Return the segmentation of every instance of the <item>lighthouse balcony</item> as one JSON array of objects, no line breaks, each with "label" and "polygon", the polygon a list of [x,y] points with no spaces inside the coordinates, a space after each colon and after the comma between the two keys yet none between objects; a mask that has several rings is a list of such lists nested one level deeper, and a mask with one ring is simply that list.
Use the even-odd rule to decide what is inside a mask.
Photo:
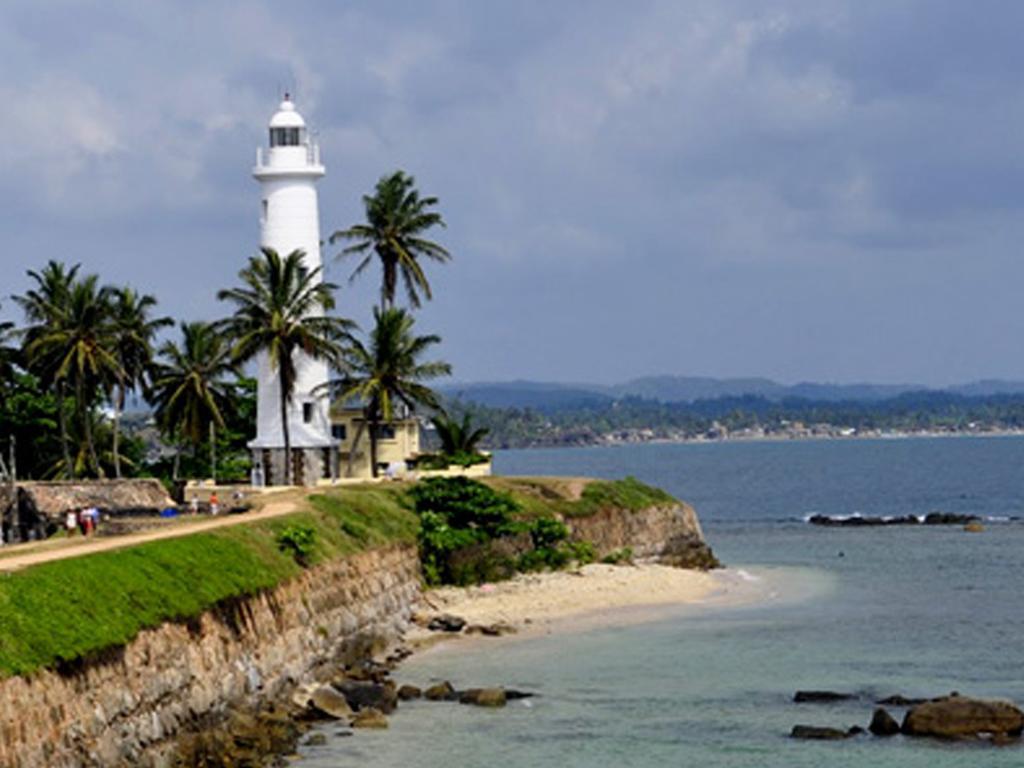
[{"label": "lighthouse balcony", "polygon": [[257,178],[281,175],[285,176],[295,174],[320,176],[324,175],[324,168],[320,161],[319,145],[314,142],[310,142],[296,146],[275,146],[267,150],[262,147],[257,148],[256,161],[253,173]]}]

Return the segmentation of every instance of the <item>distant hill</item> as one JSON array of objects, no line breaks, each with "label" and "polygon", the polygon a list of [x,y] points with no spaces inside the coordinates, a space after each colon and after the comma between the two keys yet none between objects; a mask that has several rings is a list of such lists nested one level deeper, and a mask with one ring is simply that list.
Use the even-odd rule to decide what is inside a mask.
[{"label": "distant hill", "polygon": [[521,381],[499,383],[472,383],[457,385],[445,385],[437,388],[445,399],[465,401],[496,408],[530,408],[541,411],[599,407],[610,404],[615,398],[611,395],[600,391],[599,387],[590,388],[586,385],[580,386],[552,383]]},{"label": "distant hill", "polygon": [[1024,393],[1024,382],[991,379],[950,387],[947,391],[971,397],[988,397],[998,395],[1011,395]]},{"label": "distant hill", "polygon": [[665,375],[639,378],[611,388],[614,393],[620,397],[638,397],[665,402],[692,402],[697,400],[754,395],[774,399],[783,397],[786,388],[776,382],[762,378],[717,379],[708,377],[686,377]]},{"label": "distant hill", "polygon": [[728,378],[670,376],[666,375],[639,378],[613,386],[524,381],[473,383],[443,386],[439,389],[445,398],[499,408],[529,408],[542,411],[603,407],[617,400],[633,398],[670,403],[692,403],[698,401],[755,396],[775,403],[794,398],[818,402],[882,402],[908,393],[937,392],[973,397],[1024,394],[1024,382],[997,380],[985,380],[939,389],[913,384],[882,385],[867,383],[842,384],[803,382],[788,386],[765,378]]}]

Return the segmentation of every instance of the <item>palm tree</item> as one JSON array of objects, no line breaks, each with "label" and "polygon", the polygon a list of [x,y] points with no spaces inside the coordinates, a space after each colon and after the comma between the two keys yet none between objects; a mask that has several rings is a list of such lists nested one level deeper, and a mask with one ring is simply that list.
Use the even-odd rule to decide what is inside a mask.
[{"label": "palm tree", "polygon": [[352,281],[369,266],[373,259],[373,250],[382,266],[381,311],[393,307],[398,280],[401,275],[411,308],[419,308],[421,292],[428,300],[432,298],[430,286],[418,258],[424,257],[443,263],[452,258],[445,248],[423,237],[423,233],[435,226],[446,226],[440,214],[430,209],[439,203],[436,197],[421,197],[415,187],[415,179],[399,170],[378,180],[374,194],[363,197],[367,222],[336,231],[328,238],[331,245],[340,240],[353,241],[337,257],[357,254],[363,257],[351,276]]},{"label": "palm tree", "polygon": [[124,408],[127,392],[147,386],[153,359],[152,342],[158,330],[174,323],[171,319],[166,317],[151,319],[149,314],[157,302],[153,296],[140,294],[130,287],[123,287],[113,291],[112,313],[113,317],[114,348],[118,363],[118,370],[114,382],[112,402],[114,411],[112,441],[112,448],[114,472],[117,478],[121,477],[119,448],[120,426],[120,416]]},{"label": "palm tree", "polygon": [[233,409],[233,383],[228,379],[238,377],[238,370],[232,359],[230,343],[211,323],[181,323],[182,341],[180,345],[172,341],[165,342],[158,351],[160,358],[153,371],[149,394],[155,406],[155,416],[159,427],[177,443],[187,439],[196,447],[213,428],[224,425],[225,415]]},{"label": "palm tree", "polygon": [[99,390],[119,374],[119,365],[113,346],[113,326],[111,318],[110,288],[99,286],[97,275],[90,275],[71,284],[67,297],[67,304],[56,327],[42,329],[28,344],[25,351],[29,358],[45,361],[46,367],[53,366],[53,376],[56,383],[69,382],[73,387],[78,422],[82,427],[93,469],[99,477],[103,477],[103,469],[99,461],[93,434],[91,414]]},{"label": "palm tree", "polygon": [[221,323],[233,342],[233,355],[237,363],[242,364],[262,353],[267,354],[271,369],[277,370],[280,398],[279,404],[285,451],[286,484],[292,484],[291,444],[287,412],[295,390],[298,353],[335,364],[341,357],[343,343],[349,339],[355,324],[348,320],[326,315],[335,305],[333,295],[336,285],[320,281],[320,267],[309,271],[304,265],[304,252],[296,249],[283,258],[272,248],[262,248],[259,256],[252,257],[248,266],[239,273],[243,286],[220,291],[217,297],[235,305],[234,315]]},{"label": "palm tree", "polygon": [[[377,477],[377,444],[380,426],[394,420],[396,400],[412,412],[420,405],[435,409],[439,407],[437,395],[421,382],[452,373],[450,365],[444,362],[421,362],[422,355],[441,338],[435,335],[415,336],[412,331],[415,319],[405,310],[392,308],[384,310],[374,308],[375,327],[370,335],[368,346],[354,338],[344,353],[342,368],[346,373],[339,383],[339,394],[342,400],[357,399],[362,402],[370,431],[371,469],[373,476]],[[353,446],[353,453],[360,437],[357,433]]]},{"label": "palm tree", "polygon": [[[35,287],[14,299],[22,309],[29,324],[23,331],[24,348],[33,347],[33,342],[43,334],[66,325],[66,314],[71,288],[76,281],[80,265],[76,263],[69,268],[63,263],[51,260],[39,273],[29,269],[27,273],[35,283]],[[56,392],[58,421],[65,472],[71,472],[72,463],[65,407],[65,381],[56,377],[57,360],[45,357],[37,350],[36,354],[26,356],[28,369],[37,376],[45,387]]]},{"label": "palm tree", "polygon": [[[19,350],[15,347],[11,346],[9,342],[14,338],[14,323],[4,321],[0,323],[0,406],[5,404],[13,386],[14,371],[19,355]],[[15,478],[7,464],[1,451],[0,453],[0,479],[9,479],[13,482]]]},{"label": "palm tree", "polygon": [[478,448],[479,442],[490,432],[488,428],[472,429],[472,417],[466,410],[460,422],[443,412],[430,420],[441,442],[441,453],[446,456],[452,457],[461,455],[472,456],[479,453]]}]

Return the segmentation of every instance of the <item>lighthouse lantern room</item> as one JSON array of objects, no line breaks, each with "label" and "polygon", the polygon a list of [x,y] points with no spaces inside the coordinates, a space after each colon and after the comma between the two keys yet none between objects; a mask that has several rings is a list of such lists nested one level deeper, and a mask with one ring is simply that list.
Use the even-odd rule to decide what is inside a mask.
[{"label": "lighthouse lantern room", "polygon": [[[310,136],[305,122],[287,93],[269,123],[269,147],[258,149],[253,176],[261,184],[260,246],[274,249],[283,257],[295,250],[303,251],[306,269],[313,270],[321,267],[319,215],[316,182],[326,173],[319,159],[319,148]],[[287,413],[292,458],[293,482],[300,485],[311,485],[337,476],[337,443],[332,439],[329,412],[327,362],[296,353],[297,381]],[[254,486],[286,483],[284,434],[281,421],[278,374],[264,353],[258,360],[257,435],[248,445],[252,453]]]}]

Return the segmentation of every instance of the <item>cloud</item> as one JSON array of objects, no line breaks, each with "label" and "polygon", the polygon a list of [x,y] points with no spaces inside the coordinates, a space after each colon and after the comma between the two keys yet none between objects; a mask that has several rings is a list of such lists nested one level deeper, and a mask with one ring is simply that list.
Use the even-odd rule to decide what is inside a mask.
[{"label": "cloud", "polygon": [[[538,377],[609,380],[649,372],[773,375],[785,379],[943,379],[1024,375],[1024,367],[1006,356],[1007,336],[1024,328],[995,309],[1024,275],[1014,256],[1021,235],[1024,186],[1020,28],[1024,7],[999,3],[983,13],[961,4],[904,0],[868,5],[848,0],[759,4],[729,0],[493,4],[468,1],[235,3],[218,1],[121,5],[86,2],[7,4],[0,13],[0,66],[4,67],[7,141],[0,146],[0,203],[14,276],[50,257],[82,259],[92,269],[158,293],[168,312],[215,317],[214,289],[229,283],[255,246],[258,193],[248,171],[280,92],[290,87],[320,138],[328,173],[320,186],[324,233],[359,219],[361,196],[394,167],[414,172],[423,191],[440,196],[449,228],[438,235],[457,256],[452,265],[431,271],[438,299],[421,320],[441,333],[460,378]],[[364,321],[375,290],[370,277],[343,289],[341,303]],[[328,264],[332,276],[344,284],[348,267]]]}]

